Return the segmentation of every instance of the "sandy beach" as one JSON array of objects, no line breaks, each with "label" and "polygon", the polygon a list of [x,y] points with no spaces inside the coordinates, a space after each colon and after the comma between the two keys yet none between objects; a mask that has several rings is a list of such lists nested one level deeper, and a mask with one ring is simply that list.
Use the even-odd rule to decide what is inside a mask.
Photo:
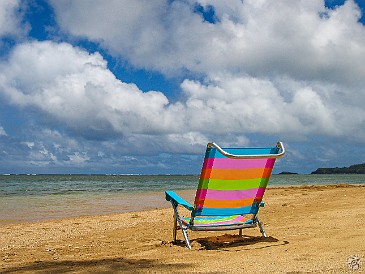
[{"label": "sandy beach", "polygon": [[[364,186],[336,185],[330,186],[274,187],[267,189],[264,198],[266,206],[260,210],[260,218],[264,223],[268,238],[262,238],[258,228],[244,230],[242,238],[238,236],[238,231],[218,232],[189,232],[192,243],[192,251],[188,250],[182,241],[175,244],[171,243],[172,231],[172,210],[167,202],[164,208],[143,211],[35,222],[19,223],[0,222],[0,273],[7,273],[355,273],[364,273],[365,263],[365,190]],[[358,256],[363,264],[359,269],[351,270],[347,264],[349,256]],[[194,195],[193,191],[183,191],[182,196],[191,201]],[[182,239],[181,232],[177,236]]]}]

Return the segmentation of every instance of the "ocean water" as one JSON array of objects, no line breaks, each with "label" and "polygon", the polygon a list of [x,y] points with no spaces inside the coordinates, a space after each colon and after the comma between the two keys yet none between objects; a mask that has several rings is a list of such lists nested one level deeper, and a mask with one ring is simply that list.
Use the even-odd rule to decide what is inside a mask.
[{"label": "ocean water", "polygon": [[[199,175],[0,175],[0,224],[11,222],[38,221],[87,215],[95,215],[168,207],[169,205],[164,198],[164,191],[168,189],[188,193],[192,196],[199,179]],[[365,184],[365,175],[345,174],[347,175],[272,175],[268,186],[306,185],[341,184]]]}]

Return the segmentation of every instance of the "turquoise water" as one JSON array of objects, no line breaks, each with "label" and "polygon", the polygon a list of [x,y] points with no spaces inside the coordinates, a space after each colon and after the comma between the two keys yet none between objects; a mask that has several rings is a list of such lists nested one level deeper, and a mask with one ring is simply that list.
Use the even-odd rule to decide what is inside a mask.
[{"label": "turquoise water", "polygon": [[166,188],[179,189],[186,189],[191,188],[196,185],[199,176],[191,175],[0,175],[0,197],[9,196],[40,196],[47,195],[92,194],[125,193],[156,191],[165,190]]},{"label": "turquoise water", "polygon": [[[114,193],[134,193],[162,191],[169,189],[175,190],[192,189],[196,187],[199,177],[196,175],[0,175],[0,197],[19,196],[73,195],[87,194],[92,195],[102,195]],[[297,185],[339,184],[361,184],[365,183],[365,175],[349,174],[339,175],[272,175],[269,185],[274,186]]]},{"label": "turquoise water", "polygon": [[[197,185],[198,175],[0,175],[0,223],[9,222],[37,221],[87,215],[94,215],[168,207],[169,205],[164,198],[164,191],[168,189],[188,193],[191,201],[193,197],[193,192]],[[305,185],[342,184],[365,184],[365,175],[345,175],[272,175],[268,186]]]},{"label": "turquoise water", "polygon": [[365,184],[365,174],[319,174],[321,175],[316,174],[312,174],[306,175],[299,174],[297,175],[272,175],[270,180],[269,185],[273,186],[298,185],[317,185],[338,184]]}]

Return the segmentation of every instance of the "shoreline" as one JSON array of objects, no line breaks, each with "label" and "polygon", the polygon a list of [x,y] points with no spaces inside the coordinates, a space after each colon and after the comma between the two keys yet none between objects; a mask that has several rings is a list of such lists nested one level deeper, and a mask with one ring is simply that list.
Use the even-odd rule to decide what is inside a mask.
[{"label": "shoreline", "polygon": [[[144,192],[132,192],[116,193],[105,195],[95,195],[98,200],[89,200],[94,195],[64,197],[61,201],[58,197],[50,196],[30,197],[37,201],[30,205],[29,198],[22,207],[22,200],[17,197],[10,199],[2,198],[0,201],[0,226],[10,224],[33,223],[82,217],[92,217],[117,214],[128,212],[136,212],[168,208],[171,206],[165,199],[164,191],[148,191]],[[365,184],[329,184],[321,185],[269,185],[266,189],[297,189],[301,190],[308,189],[325,189],[340,188],[365,187]],[[176,190],[178,194],[189,202],[193,203],[196,189],[192,189]],[[10,204],[8,200],[12,200]],[[141,203],[135,201],[140,201]]]},{"label": "shoreline", "polygon": [[[100,216],[118,214],[128,212],[136,212],[169,207],[170,205],[164,198],[164,192],[154,191],[147,191],[149,192],[117,193],[106,195],[94,195],[95,199],[91,199],[90,195],[65,196],[61,198],[50,195],[51,196],[27,197],[23,200],[18,197],[10,198],[2,198],[0,201],[0,225],[14,223],[18,224],[67,219],[71,218]],[[185,193],[190,194],[196,190],[182,190],[182,196]]]},{"label": "shoreline", "polygon": [[[365,186],[332,185],[322,186],[269,187],[265,195],[265,207],[260,210],[259,214],[269,238],[262,238],[258,228],[243,230],[243,236],[239,237],[237,231],[203,232],[189,232],[193,250],[188,250],[182,241],[182,232],[178,231],[178,244],[172,244],[172,209],[166,201],[166,207],[150,210],[68,218],[38,222],[28,222],[16,224],[4,224],[0,226],[0,273],[58,273],[62,272],[93,273],[215,273],[219,272],[234,273],[345,273],[352,272],[346,263],[350,256],[357,255],[364,264],[365,257],[365,207],[363,200],[365,193]],[[364,265],[356,273],[363,273]],[[191,197],[189,193],[185,193],[186,197]]]}]

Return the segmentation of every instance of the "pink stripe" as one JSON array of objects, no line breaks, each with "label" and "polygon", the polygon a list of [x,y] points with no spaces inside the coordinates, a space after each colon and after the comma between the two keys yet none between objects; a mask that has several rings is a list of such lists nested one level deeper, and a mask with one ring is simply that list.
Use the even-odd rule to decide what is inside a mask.
[{"label": "pink stripe", "polygon": [[265,188],[252,188],[254,189],[242,190],[216,190],[198,189],[196,193],[196,199],[200,199],[199,200],[207,198],[217,200],[236,200],[245,199],[249,198],[262,197],[265,191]]},{"label": "pink stripe", "polygon": [[274,158],[256,159],[242,159],[220,158],[206,158],[204,161],[203,168],[213,168],[211,167],[222,169],[233,169],[254,168],[273,168],[276,159]]}]

